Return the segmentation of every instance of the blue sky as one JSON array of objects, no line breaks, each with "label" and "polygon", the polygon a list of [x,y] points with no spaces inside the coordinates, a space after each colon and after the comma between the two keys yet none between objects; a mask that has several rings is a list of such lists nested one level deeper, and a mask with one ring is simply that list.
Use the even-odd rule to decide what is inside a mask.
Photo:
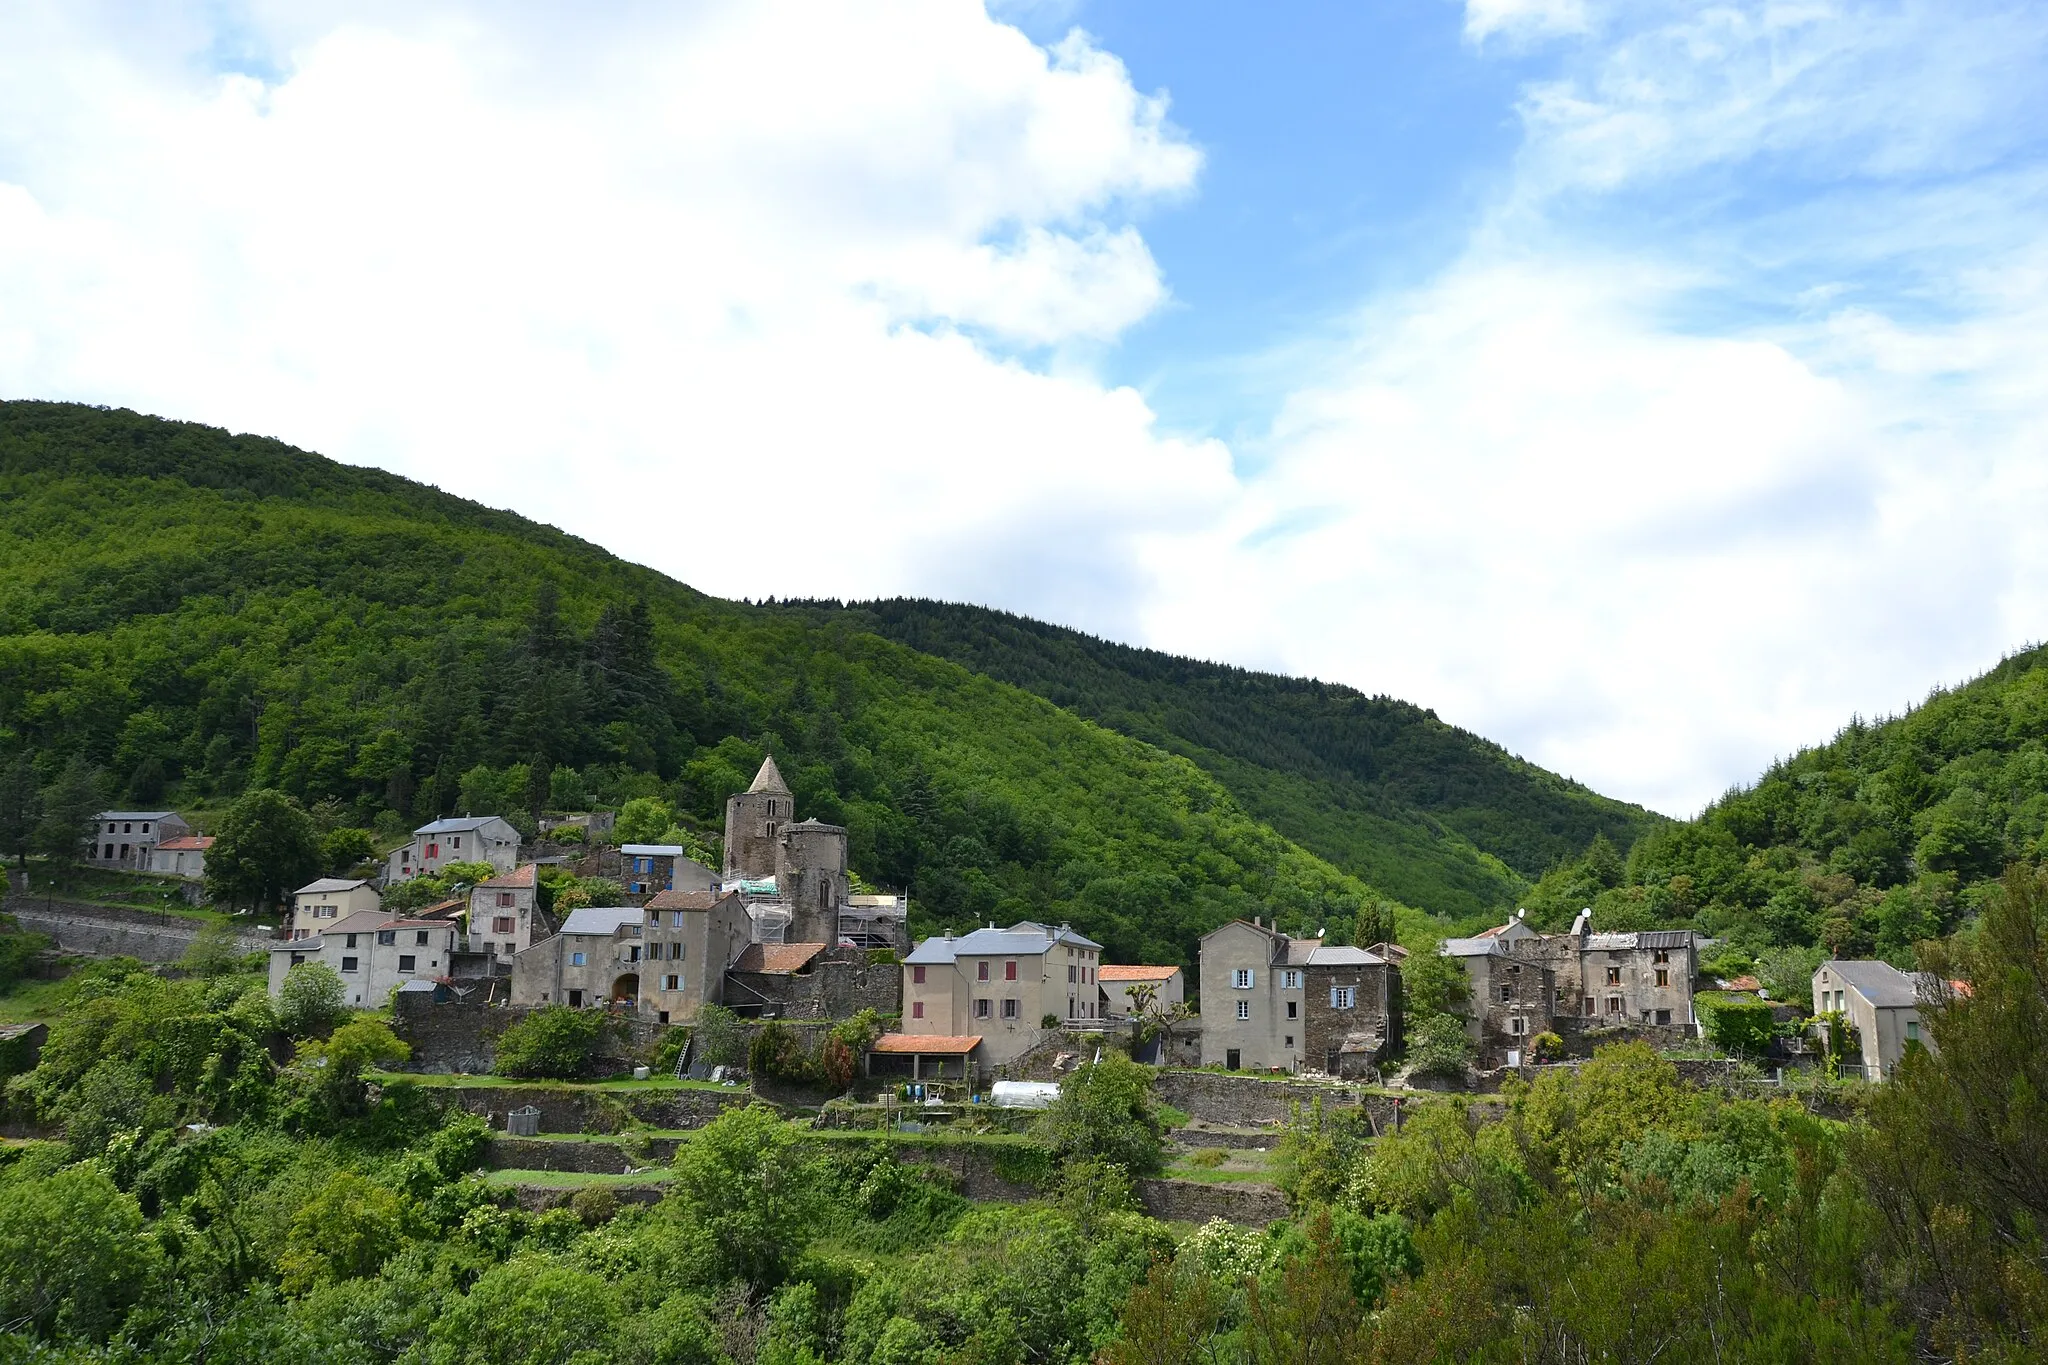
[{"label": "blue sky", "polygon": [[1406,698],[1602,790],[1682,815],[1855,715],[1887,715],[2048,632],[2048,7],[1977,0],[1426,0],[1338,5],[762,0],[582,7],[503,0],[151,0],[147,5],[29,0],[0,11],[0,394],[105,402],[269,435],[518,510],[726,597],[926,595],[987,603],[1173,651],[1331,679]]}]

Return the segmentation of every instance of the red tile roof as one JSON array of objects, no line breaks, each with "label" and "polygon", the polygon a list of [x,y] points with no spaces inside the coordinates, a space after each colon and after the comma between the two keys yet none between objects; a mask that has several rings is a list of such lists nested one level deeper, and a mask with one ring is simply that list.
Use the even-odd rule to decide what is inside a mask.
[{"label": "red tile roof", "polygon": [[730,970],[741,972],[758,972],[788,974],[800,971],[825,950],[827,945],[820,943],[799,944],[750,944],[740,955]]},{"label": "red tile roof", "polygon": [[653,910],[709,910],[727,895],[737,894],[729,892],[722,894],[705,891],[689,891],[665,890],[650,898],[645,904],[645,908]]},{"label": "red tile roof", "polygon": [[1761,990],[1761,982],[1755,975],[1742,975],[1727,981],[1726,989],[1737,992],[1756,992]]},{"label": "red tile roof", "polygon": [[214,836],[184,836],[158,843],[155,848],[165,851],[207,851],[215,844]]},{"label": "red tile roof", "polygon": [[895,1033],[882,1035],[870,1049],[875,1052],[894,1054],[950,1055],[971,1053],[983,1041],[979,1036],[913,1035]]},{"label": "red tile roof", "polygon": [[501,874],[476,884],[477,888],[509,889],[530,888],[536,886],[537,865],[529,863],[515,867],[510,873]]},{"label": "red tile roof", "polygon": [[1162,981],[1169,979],[1182,969],[1176,966],[1161,966],[1130,964],[1103,964],[1098,969],[1098,980],[1104,982],[1139,982]]}]

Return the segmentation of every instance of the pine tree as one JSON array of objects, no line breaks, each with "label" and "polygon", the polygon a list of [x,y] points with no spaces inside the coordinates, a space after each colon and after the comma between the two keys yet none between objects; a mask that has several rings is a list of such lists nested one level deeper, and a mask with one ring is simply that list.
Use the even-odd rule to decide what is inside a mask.
[{"label": "pine tree", "polygon": [[29,755],[23,752],[0,773],[0,857],[12,855],[20,866],[26,867],[26,856],[34,844],[42,812],[41,793],[33,763]]}]

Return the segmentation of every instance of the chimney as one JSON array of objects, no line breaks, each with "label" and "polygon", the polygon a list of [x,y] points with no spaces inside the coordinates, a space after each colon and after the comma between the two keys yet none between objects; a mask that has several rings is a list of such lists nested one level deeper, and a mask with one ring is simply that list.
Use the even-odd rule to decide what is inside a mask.
[{"label": "chimney", "polygon": [[1262,917],[1255,915],[1254,918],[1254,924],[1255,928],[1263,928]]}]

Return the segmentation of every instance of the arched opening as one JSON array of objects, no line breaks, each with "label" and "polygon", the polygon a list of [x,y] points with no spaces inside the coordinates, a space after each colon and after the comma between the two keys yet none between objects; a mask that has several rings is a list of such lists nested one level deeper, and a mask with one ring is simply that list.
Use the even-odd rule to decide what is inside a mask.
[{"label": "arched opening", "polygon": [[638,974],[630,973],[619,976],[615,981],[610,996],[615,1001],[633,1003],[637,1001],[638,991]]}]

